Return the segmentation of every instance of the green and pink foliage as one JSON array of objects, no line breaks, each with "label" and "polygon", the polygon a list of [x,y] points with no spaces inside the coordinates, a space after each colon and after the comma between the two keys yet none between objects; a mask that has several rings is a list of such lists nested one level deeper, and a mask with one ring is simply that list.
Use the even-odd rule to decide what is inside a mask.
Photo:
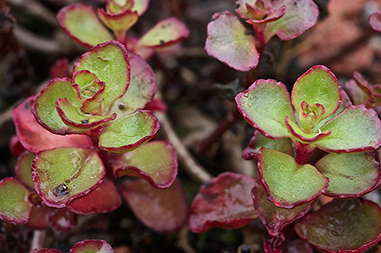
[{"label": "green and pink foliage", "polygon": [[370,15],[369,19],[369,23],[371,27],[375,30],[379,32],[381,32],[381,10],[375,12],[371,15]]},{"label": "green and pink foliage", "polygon": [[127,31],[137,22],[139,18],[146,10],[149,4],[149,0],[140,1],[126,0],[107,0],[106,9],[99,9],[96,11],[91,7],[84,4],[73,4],[61,9],[57,16],[60,25],[65,32],[75,41],[84,46],[91,48],[99,44],[116,39],[125,45],[128,50],[137,54],[146,59],[150,57],[156,49],[170,49],[188,36],[189,32],[185,25],[177,19],[172,17],[163,20],[158,23],[139,38],[126,35]]},{"label": "green and pink foliage", "polygon": [[265,46],[272,37],[276,35],[282,40],[290,40],[299,36],[305,31],[313,26],[317,21],[319,13],[317,6],[312,0],[306,0],[302,1],[296,0],[238,0],[236,4],[236,11],[240,17],[252,27],[248,28],[244,26],[238,18],[228,11],[214,14],[207,28],[208,36],[205,45],[205,49],[208,54],[235,69],[241,71],[247,71],[257,67]]},{"label": "green and pink foliage", "polygon": [[[106,241],[100,240],[86,240],[76,243],[72,248],[69,253],[114,253],[114,251],[110,245]],[[62,253],[58,250],[54,249],[36,249],[29,252],[32,253]]]}]

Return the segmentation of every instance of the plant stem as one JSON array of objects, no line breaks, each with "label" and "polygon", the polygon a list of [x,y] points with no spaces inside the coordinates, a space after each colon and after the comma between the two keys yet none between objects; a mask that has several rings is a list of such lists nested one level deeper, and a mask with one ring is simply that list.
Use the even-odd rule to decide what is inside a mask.
[{"label": "plant stem", "polygon": [[30,250],[39,249],[44,247],[44,243],[46,236],[46,231],[44,230],[34,230],[33,235],[31,246]]},{"label": "plant stem", "polygon": [[294,142],[296,152],[296,156],[295,160],[299,163],[304,164],[308,163],[311,157],[313,152],[315,149],[315,147],[314,147],[309,144],[302,143],[297,141]]}]

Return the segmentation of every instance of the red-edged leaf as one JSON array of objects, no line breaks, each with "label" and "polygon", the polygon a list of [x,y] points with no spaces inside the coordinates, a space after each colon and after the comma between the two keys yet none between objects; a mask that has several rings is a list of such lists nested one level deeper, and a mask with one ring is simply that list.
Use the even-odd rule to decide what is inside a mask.
[{"label": "red-edged leaf", "polygon": [[35,249],[29,252],[30,253],[60,253],[62,252],[56,249],[53,249],[43,248],[41,249]]},{"label": "red-edged leaf", "polygon": [[186,221],[187,213],[187,199],[183,187],[179,181],[175,181],[169,188],[163,189],[159,189],[152,187],[149,183],[144,180],[139,180],[131,182],[126,182],[122,185],[121,190],[123,196],[136,216],[138,217],[140,221],[153,230],[161,232],[172,232],[182,227]]},{"label": "red-edged leaf", "polygon": [[195,233],[201,233],[206,231],[213,227],[218,227],[228,229],[232,229],[242,227],[258,216],[254,209],[252,204],[251,191],[257,180],[249,176],[237,174],[229,172],[225,172],[214,178],[202,186],[193,201],[190,212],[189,223],[190,230]]},{"label": "red-edged leaf", "polygon": [[112,40],[113,38],[112,36],[99,20],[96,13],[92,7],[79,3],[81,4],[74,4],[67,6],[60,10],[57,16],[58,21],[62,29],[75,41],[82,45],[90,48],[96,46],[97,44]]},{"label": "red-edged leaf", "polygon": [[50,70],[50,75],[51,79],[58,78],[66,78],[64,77],[70,78],[71,76],[70,70],[69,67],[69,61],[67,58],[63,58],[57,61],[56,61],[52,68]]},{"label": "red-edged leaf", "polygon": [[32,208],[32,204],[28,201],[29,191],[20,183],[18,179],[14,178],[5,178],[0,181],[0,217],[1,219],[13,224],[25,224],[29,220],[30,214]]},{"label": "red-edged leaf", "polygon": [[135,176],[146,180],[157,188],[168,188],[175,180],[177,173],[177,159],[175,151],[169,143],[165,141],[152,141],[130,152],[125,153],[112,163],[113,170],[116,177],[127,176]]},{"label": "red-edged leaf", "polygon": [[63,209],[55,209],[54,213],[51,217],[50,215],[49,221],[51,222],[52,227],[58,230],[65,232],[70,232],[77,222],[76,215],[65,208],[61,208]]},{"label": "red-edged leaf", "polygon": [[287,242],[286,246],[285,253],[312,253],[314,252],[310,245],[307,242],[300,239],[297,239],[289,242]]},{"label": "red-edged leaf", "polygon": [[38,229],[40,230],[48,228],[51,224],[50,221],[50,217],[54,215],[55,211],[55,209],[48,207],[43,204],[41,205],[34,205],[31,212],[29,221],[26,225],[31,228],[34,229]]},{"label": "red-edged leaf", "polygon": [[377,31],[381,32],[381,10],[374,12],[369,18],[369,23],[372,28]]},{"label": "red-edged leaf", "polygon": [[208,35],[205,46],[206,53],[211,56],[219,60],[229,66],[240,71],[248,71],[254,68],[258,65],[259,58],[259,54],[256,49],[255,38],[251,35],[246,33],[246,29],[240,22],[237,17],[233,16],[230,12],[225,12],[223,13],[217,13],[213,15],[212,20],[208,25],[207,30]]},{"label": "red-edged leaf", "polygon": [[376,203],[366,200],[355,199],[353,200],[334,200],[325,205],[315,212],[309,214],[295,224],[295,229],[299,236],[321,251],[331,253],[335,252],[346,253],[355,253],[364,252],[378,242],[381,238],[381,209]]},{"label": "red-edged leaf", "polygon": [[105,180],[100,186],[91,192],[87,195],[76,200],[69,205],[68,208],[71,212],[84,215],[93,214],[97,214],[110,212],[116,209],[121,205],[122,201],[113,182],[109,180]]},{"label": "red-edged leaf", "polygon": [[32,162],[35,157],[35,154],[28,151],[24,151],[18,158],[15,170],[17,176],[22,183],[27,187],[32,190],[34,189],[34,186],[32,178],[31,167]]},{"label": "red-edged leaf", "polygon": [[136,23],[139,17],[137,13],[133,11],[129,10],[125,10],[125,11],[117,14],[113,14],[107,13],[102,9],[98,9],[97,13],[99,17],[104,23],[107,27],[114,31],[116,37],[119,41],[124,42],[126,32]]},{"label": "red-edged leaf", "polygon": [[113,249],[112,248],[106,241],[100,240],[85,240],[80,242],[79,242],[73,246],[69,253],[114,253]]}]

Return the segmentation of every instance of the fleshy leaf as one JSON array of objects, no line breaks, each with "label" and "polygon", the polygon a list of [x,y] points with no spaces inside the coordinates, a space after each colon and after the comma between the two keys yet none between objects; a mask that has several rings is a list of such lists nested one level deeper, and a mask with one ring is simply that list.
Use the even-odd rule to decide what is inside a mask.
[{"label": "fleshy leaf", "polygon": [[357,85],[355,80],[352,79],[345,82],[345,87],[347,92],[350,96],[353,101],[354,104],[362,104],[365,100],[365,95],[363,91]]},{"label": "fleshy leaf", "polygon": [[332,130],[332,134],[316,142],[317,147],[326,151],[340,152],[342,153],[374,150],[380,146],[381,142],[381,123],[376,112],[372,109],[368,109],[363,105],[359,105],[355,106],[349,106],[344,111],[321,127],[320,131]]},{"label": "fleshy leaf", "polygon": [[287,243],[286,246],[285,253],[314,253],[313,249],[311,247],[307,242],[300,239],[298,239],[294,240],[285,242]]},{"label": "fleshy leaf", "polygon": [[[321,251],[333,253],[333,252],[350,253],[364,252],[369,248],[376,244],[381,239],[381,209],[376,203],[366,200],[355,199],[353,200],[334,200],[320,208],[318,211],[309,214],[295,225],[295,229],[299,236]],[[361,230],[361,236],[358,235]]]},{"label": "fleshy leaf", "polygon": [[260,183],[257,183],[252,192],[252,196],[255,209],[258,215],[262,222],[266,227],[269,233],[272,237],[276,236],[282,232],[283,228],[298,219],[304,216],[312,207],[315,201],[308,202],[297,206],[291,209],[286,209],[274,206],[274,203],[268,200],[266,195],[266,191]]},{"label": "fleshy leaf", "polygon": [[[247,20],[254,19],[260,19],[261,17],[262,16],[266,14],[266,10],[267,9],[263,8],[260,10],[257,8],[253,8],[253,6],[256,7],[255,5],[257,2],[257,0],[237,0],[236,3],[236,8],[235,10],[239,16],[243,19]],[[262,4],[265,4],[263,1]],[[262,6],[265,7],[267,6]]]},{"label": "fleshy leaf", "polygon": [[63,30],[75,41],[82,45],[90,48],[107,41],[113,40],[112,36],[99,20],[96,13],[93,8],[84,4],[79,4],[70,5],[61,9],[57,15],[58,22]]},{"label": "fleshy leaf", "polygon": [[258,160],[258,168],[261,182],[267,193],[268,199],[274,203],[277,207],[288,208],[292,208],[296,206],[310,201],[317,198],[319,196],[325,191],[328,186],[328,179],[321,175],[316,168],[309,164],[300,164],[295,161],[294,157],[288,155],[277,151],[265,148],[263,148],[259,151]]},{"label": "fleshy leaf", "polygon": [[369,18],[369,23],[372,28],[377,31],[381,32],[381,10],[374,12]]},{"label": "fleshy leaf", "polygon": [[98,14],[99,18],[103,21],[106,26],[112,30],[113,30],[118,40],[123,41],[124,41],[125,35],[128,30],[136,23],[139,17],[137,13],[130,10],[125,10],[124,12],[116,14],[111,14],[107,13],[102,9],[98,9]]},{"label": "fleshy leaf", "polygon": [[175,181],[169,188],[163,189],[159,189],[152,187],[149,183],[143,180],[126,182],[122,185],[121,190],[123,196],[136,216],[147,226],[156,231],[161,232],[172,232],[182,227],[186,220],[188,209],[186,196],[183,187],[179,181]]},{"label": "fleshy leaf", "polygon": [[29,220],[27,224],[26,225],[31,228],[34,229],[38,229],[40,230],[45,229],[51,226],[49,219],[53,214],[54,216],[55,209],[48,207],[43,204],[38,204],[40,205],[33,205]]},{"label": "fleshy leaf", "polygon": [[291,135],[285,124],[285,117],[289,115],[293,120],[293,110],[291,104],[289,95],[284,84],[270,79],[267,80],[259,79],[252,84],[246,91],[238,94],[235,99],[238,109],[245,119],[249,123],[266,137],[275,139],[279,139],[288,137]]},{"label": "fleshy leaf", "polygon": [[285,15],[281,18],[275,21],[268,23],[265,28],[264,32],[266,41],[268,41],[272,36],[276,34],[281,40],[288,40],[293,39],[301,35],[305,31],[313,26],[317,21],[319,14],[318,8],[315,3],[311,0],[300,1],[298,0],[285,0],[281,1],[274,1],[272,9],[277,9],[282,7],[284,4],[286,7],[286,11]]},{"label": "fleshy leaf", "polygon": [[39,249],[35,249],[29,252],[30,253],[60,253],[62,252],[56,249],[41,248]]},{"label": "fleshy leaf", "polygon": [[69,232],[70,232],[77,222],[76,215],[68,210],[67,208],[62,208],[60,209],[55,209],[53,215],[49,217],[49,221],[50,221],[52,227],[57,230],[68,233]]},{"label": "fleshy leaf", "polygon": [[322,132],[320,131],[313,133],[307,133],[302,130],[296,123],[291,120],[289,116],[286,116],[285,121],[285,125],[292,135],[292,139],[304,142],[308,142],[310,143],[319,140],[323,139],[331,134],[331,130],[326,130]]},{"label": "fleshy leaf", "polygon": [[131,9],[131,11],[136,11],[139,15],[140,17],[147,9],[149,4],[149,0],[134,0],[134,3]]},{"label": "fleshy leaf", "polygon": [[73,71],[87,70],[95,74],[100,81],[105,83],[105,91],[104,89],[102,108],[107,109],[115,100],[124,95],[128,87],[130,79],[130,66],[126,49],[122,44],[116,41],[110,41],[99,45],[98,45],[88,52],[82,55],[81,57],[74,65]]},{"label": "fleshy leaf", "polygon": [[31,166],[32,162],[36,155],[28,151],[24,151],[18,158],[16,168],[16,174],[20,181],[26,186],[30,189],[34,189],[34,186],[32,178],[31,170]]},{"label": "fleshy leaf", "polygon": [[242,227],[258,216],[253,207],[250,193],[252,188],[255,184],[256,180],[249,176],[237,174],[229,172],[225,172],[214,178],[202,186],[193,201],[190,212],[189,223],[190,230],[195,233],[201,233],[206,231],[213,227],[219,227],[227,229],[232,229]]},{"label": "fleshy leaf", "polygon": [[99,137],[99,147],[103,150],[113,152],[123,152],[130,151],[138,147],[153,138],[159,129],[160,125],[156,118],[151,111],[143,110],[139,110],[132,114],[127,115],[115,121],[104,129]]},{"label": "fleshy leaf", "polygon": [[[320,117],[320,119],[324,119],[331,115],[337,111],[341,104],[341,92],[340,85],[335,76],[326,66],[318,65],[314,66],[297,79],[293,88],[291,97],[292,103],[296,111],[300,114],[302,113],[302,108],[301,106],[304,101],[311,106],[315,104],[319,104],[324,106],[324,113]],[[301,4],[300,2],[297,3]]]},{"label": "fleshy leaf", "polygon": [[152,141],[130,152],[125,153],[112,164],[115,177],[125,176],[134,176],[142,178],[148,181],[156,188],[168,188],[174,181],[177,174],[177,159],[176,154],[172,146],[168,143],[164,141]]},{"label": "fleshy leaf", "polygon": [[120,196],[113,182],[109,180],[105,180],[99,187],[95,189],[87,195],[83,197],[77,199],[71,203],[68,207],[69,210],[75,213],[84,215],[105,213],[110,212],[116,209],[121,205],[122,201]]},{"label": "fleshy leaf", "polygon": [[32,164],[32,176],[34,183],[36,192],[40,195],[46,205],[52,207],[60,208],[65,207],[74,199],[88,194],[100,184],[102,183],[106,173],[105,168],[97,152],[91,149],[71,148],[57,148],[50,150],[42,151],[38,153]]},{"label": "fleshy leaf", "polygon": [[156,81],[155,76],[152,69],[144,59],[137,55],[133,53],[129,53],[129,57],[131,68],[131,77],[130,84],[127,91],[124,96],[117,100],[113,105],[111,111],[117,113],[119,117],[119,115],[124,115],[132,112],[138,109],[143,109],[153,98],[156,92]]},{"label": "fleshy leaf", "polygon": [[0,217],[1,219],[13,224],[25,224],[29,220],[30,214],[32,208],[32,204],[28,201],[29,191],[15,178],[8,178],[1,179],[0,184]]},{"label": "fleshy leaf", "polygon": [[69,253],[114,253],[113,249],[112,248],[106,241],[100,240],[85,240],[80,242],[79,242],[73,246]]},{"label": "fleshy leaf", "polygon": [[67,135],[65,136],[54,134],[47,130],[38,123],[31,110],[31,104],[34,97],[30,97],[24,101],[20,104],[15,107],[12,113],[17,135],[19,140],[23,147],[32,152],[36,153],[42,150],[54,148],[59,147],[81,147],[85,148],[93,146],[89,137],[84,135]]},{"label": "fleshy leaf", "polygon": [[251,35],[246,33],[246,29],[240,22],[237,17],[228,12],[218,13],[213,15],[212,20],[208,25],[207,30],[208,35],[206,40],[205,49],[207,54],[219,60],[229,66],[240,71],[248,71],[256,67],[259,61],[259,54],[256,49],[255,38]]},{"label": "fleshy leaf", "polygon": [[171,17],[161,21],[144,34],[141,38],[137,43],[136,47],[148,47],[153,48],[167,46],[183,40],[188,37],[189,31],[184,23],[173,17]]},{"label": "fleshy leaf", "polygon": [[337,154],[331,153],[320,159],[314,166],[325,176],[330,179],[329,184],[325,194],[329,196],[343,198],[356,198],[369,192],[376,188],[380,184],[381,176],[378,162],[376,161],[373,153],[362,152],[362,153]]}]

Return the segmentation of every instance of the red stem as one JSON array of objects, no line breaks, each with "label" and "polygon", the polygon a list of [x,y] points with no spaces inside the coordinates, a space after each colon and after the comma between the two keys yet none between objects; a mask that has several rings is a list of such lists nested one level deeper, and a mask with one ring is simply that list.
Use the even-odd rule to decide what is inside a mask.
[{"label": "red stem", "polygon": [[302,143],[297,141],[294,142],[296,153],[296,161],[301,164],[304,164],[308,163],[311,157],[313,152],[315,149],[315,147],[314,147],[309,144]]}]

